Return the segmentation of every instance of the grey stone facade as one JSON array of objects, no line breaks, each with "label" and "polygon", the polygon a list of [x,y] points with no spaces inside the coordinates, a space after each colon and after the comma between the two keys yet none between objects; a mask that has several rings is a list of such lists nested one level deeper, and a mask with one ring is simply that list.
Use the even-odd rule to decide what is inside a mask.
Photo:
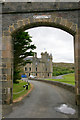
[{"label": "grey stone facade", "polygon": [[53,69],[52,64],[52,55],[49,55],[46,51],[45,53],[41,53],[41,58],[37,58],[37,53],[35,53],[34,57],[32,57],[30,58],[31,62],[32,63],[27,63],[25,67],[24,68],[25,73],[27,76],[28,78],[31,74],[32,75],[38,78],[52,78],[52,71],[53,73],[52,67]]}]

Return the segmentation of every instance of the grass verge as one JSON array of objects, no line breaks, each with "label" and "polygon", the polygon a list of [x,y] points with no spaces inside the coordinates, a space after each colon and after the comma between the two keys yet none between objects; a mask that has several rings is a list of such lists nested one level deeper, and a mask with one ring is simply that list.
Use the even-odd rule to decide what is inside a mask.
[{"label": "grass verge", "polygon": [[47,79],[45,80],[49,80],[56,81],[66,83],[73,85],[75,85],[75,74],[73,72],[72,74],[64,75],[63,74],[63,79]]},{"label": "grass verge", "polygon": [[13,102],[16,98],[17,99],[22,96],[24,95],[30,90],[31,86],[31,85],[28,86],[28,90],[25,89],[27,88],[22,88],[24,87],[22,86],[27,84],[27,82],[21,80],[17,80],[20,82],[16,84],[15,82],[13,85]]}]

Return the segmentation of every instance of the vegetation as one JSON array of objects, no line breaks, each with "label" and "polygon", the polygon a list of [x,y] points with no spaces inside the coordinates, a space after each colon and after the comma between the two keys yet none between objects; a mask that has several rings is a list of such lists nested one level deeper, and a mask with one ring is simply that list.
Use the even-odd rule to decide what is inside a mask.
[{"label": "vegetation", "polygon": [[28,60],[25,61],[25,58],[29,56],[33,56],[34,53],[31,51],[33,50],[37,47],[33,44],[31,44],[32,40],[31,41],[31,36],[29,36],[28,32],[24,32],[20,30],[21,31],[19,31],[12,35],[13,42],[14,46],[14,77],[13,82],[15,83],[17,79],[20,79],[20,74],[19,74],[21,69],[20,68],[20,67],[26,65],[24,64],[31,62]]},{"label": "vegetation", "polygon": [[18,84],[14,83],[13,86],[13,100],[18,98],[23,95],[26,94],[31,87],[31,85],[28,86],[28,90],[25,89],[27,88],[22,88],[24,87],[22,86],[27,84],[27,82],[21,80],[17,80]]},{"label": "vegetation", "polygon": [[72,63],[53,63],[53,76],[56,76],[70,73],[74,73],[74,64]]},{"label": "vegetation", "polygon": [[72,74],[64,75],[63,74],[63,79],[46,79],[49,80],[56,81],[66,83],[70,84],[75,85],[75,77],[74,73],[70,73]]}]

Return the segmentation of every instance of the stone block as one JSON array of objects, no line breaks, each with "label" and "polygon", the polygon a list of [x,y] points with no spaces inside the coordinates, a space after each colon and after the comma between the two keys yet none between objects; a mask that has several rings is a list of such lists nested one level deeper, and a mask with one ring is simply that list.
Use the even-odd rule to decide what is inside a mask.
[{"label": "stone block", "polygon": [[23,20],[19,20],[18,23],[19,28],[20,27],[23,26]]},{"label": "stone block", "polygon": [[75,33],[77,30],[77,24],[73,24],[71,27],[71,31],[72,29]]},{"label": "stone block", "polygon": [[14,23],[14,26],[13,24],[15,31],[18,27],[19,29],[18,23]]},{"label": "stone block", "polygon": [[10,36],[10,32],[8,31],[4,31],[3,34],[5,36]]},{"label": "stone block", "polygon": [[34,23],[35,20],[32,15],[31,17],[30,15],[29,19],[29,23]]},{"label": "stone block", "polygon": [[9,26],[9,30],[11,34],[14,30],[14,26]]},{"label": "stone block", "polygon": [[12,81],[11,80],[9,81],[2,81],[2,85],[3,89],[6,88],[12,88]]},{"label": "stone block", "polygon": [[[70,29],[73,23],[72,22],[68,22],[67,19],[64,25],[68,28]],[[64,22],[63,20],[62,22]]]},{"label": "stone block", "polygon": [[30,19],[28,18],[26,19],[24,19],[23,22],[24,25],[30,24]]},{"label": "stone block", "polygon": [[10,42],[7,42],[6,49],[7,50],[12,51],[12,47]]},{"label": "stone block", "polygon": [[61,22],[61,17],[56,17],[55,23],[60,24]]},{"label": "stone block", "polygon": [[12,44],[12,37],[10,36],[3,36],[2,39],[2,45],[7,46],[7,44]]},{"label": "stone block", "polygon": [[2,46],[2,50],[12,50],[11,42],[7,41],[3,41]]},{"label": "stone block", "polygon": [[3,51],[2,52],[2,58],[11,58],[11,51],[7,50],[8,51],[5,50]]},{"label": "stone block", "polygon": [[59,23],[63,26],[65,26],[69,27],[66,25],[67,21],[66,19],[61,18],[61,22]]},{"label": "stone block", "polygon": [[6,50],[6,45],[2,45],[2,50]]},{"label": "stone block", "polygon": [[56,19],[56,16],[51,16],[51,18],[49,18],[49,22],[51,23],[55,23]]}]

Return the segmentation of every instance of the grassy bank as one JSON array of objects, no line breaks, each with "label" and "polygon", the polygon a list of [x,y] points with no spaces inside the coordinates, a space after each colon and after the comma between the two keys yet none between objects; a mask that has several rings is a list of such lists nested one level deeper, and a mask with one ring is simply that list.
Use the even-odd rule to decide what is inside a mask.
[{"label": "grassy bank", "polygon": [[20,82],[16,84],[15,82],[13,85],[13,100],[14,100],[20,97],[28,92],[29,89],[30,91],[31,85],[28,86],[28,90],[27,91],[24,87],[23,89],[23,85],[26,85],[28,83],[26,82],[21,80],[17,80]]},{"label": "grassy bank", "polygon": [[66,75],[63,76],[63,79],[46,79],[49,80],[56,81],[66,83],[73,85],[75,85],[75,74],[73,73]]}]

